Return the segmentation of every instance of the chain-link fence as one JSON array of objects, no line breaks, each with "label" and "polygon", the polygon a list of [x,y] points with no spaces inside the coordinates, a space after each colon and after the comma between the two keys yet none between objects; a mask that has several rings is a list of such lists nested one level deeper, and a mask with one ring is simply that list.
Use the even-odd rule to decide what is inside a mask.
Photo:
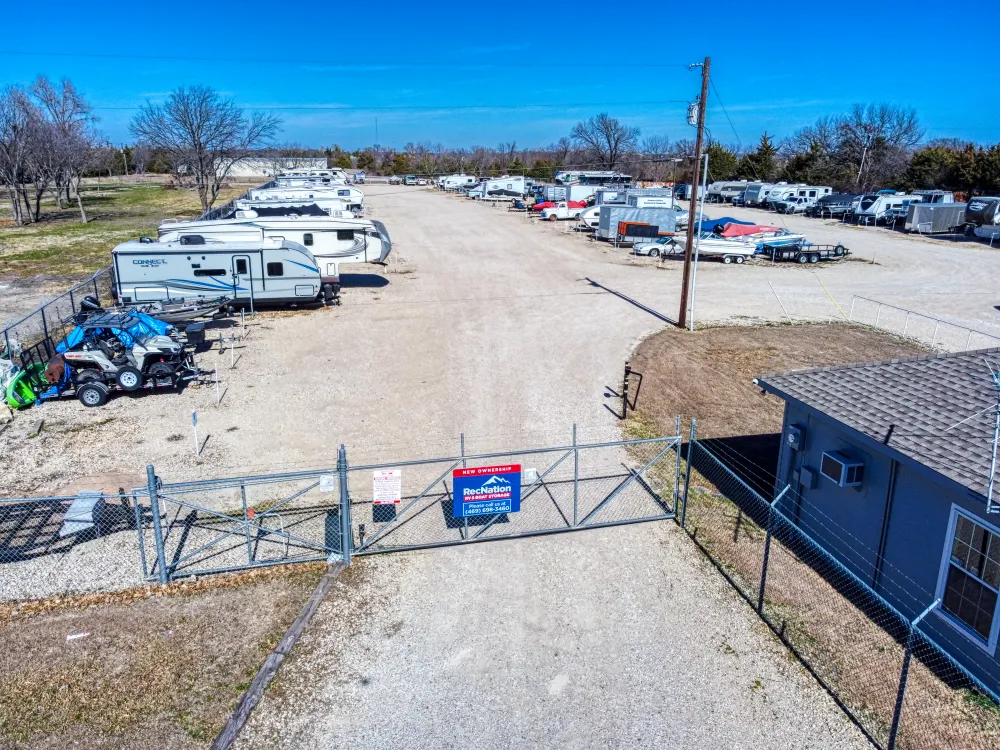
[{"label": "chain-link fence", "polygon": [[728,465],[732,460],[694,439],[690,442],[687,489],[680,508],[680,523],[721,572],[816,677],[877,748],[995,748],[1000,746],[1000,697],[947,654],[941,646],[920,630],[919,623],[930,610],[911,621],[785,516],[777,507],[788,488],[770,503]]},{"label": "chain-link fence", "polygon": [[[351,554],[372,554],[571,531],[674,518],[680,491],[679,436],[578,444],[575,428],[565,445],[486,453],[466,453],[463,439],[455,456],[351,466],[342,447],[336,467],[165,484],[149,466],[146,486],[114,493],[85,492],[72,496],[0,500],[0,600],[38,598],[93,591],[111,591],[153,582],[288,563],[340,559],[349,562]],[[456,498],[457,487],[479,480],[466,500]],[[513,505],[503,506],[504,492]]]},{"label": "chain-link fence", "polygon": [[141,585],[143,581],[143,551],[137,530],[150,526],[149,506],[129,490],[117,493],[85,492],[72,496],[1,499],[0,504],[0,601],[47,598],[66,594],[119,590]]},{"label": "chain-link fence", "polygon": [[0,359],[16,359],[20,353],[45,340],[61,341],[75,326],[74,316],[80,311],[80,303],[86,296],[92,296],[103,306],[114,304],[114,278],[112,268],[109,266],[18,319],[6,325],[0,333]]}]

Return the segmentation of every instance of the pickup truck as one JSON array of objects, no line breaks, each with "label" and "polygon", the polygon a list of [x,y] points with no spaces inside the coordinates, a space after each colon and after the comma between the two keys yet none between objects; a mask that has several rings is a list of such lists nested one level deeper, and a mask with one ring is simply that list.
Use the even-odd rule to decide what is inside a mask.
[{"label": "pickup truck", "polygon": [[814,198],[801,197],[791,197],[785,200],[774,203],[774,207],[777,212],[788,214],[803,213],[817,202]]},{"label": "pickup truck", "polygon": [[[577,202],[571,202],[561,201],[552,207],[544,208],[541,212],[541,220],[546,221],[553,221],[571,219],[579,219],[585,210],[585,205]],[[572,207],[569,203],[573,203]]]}]

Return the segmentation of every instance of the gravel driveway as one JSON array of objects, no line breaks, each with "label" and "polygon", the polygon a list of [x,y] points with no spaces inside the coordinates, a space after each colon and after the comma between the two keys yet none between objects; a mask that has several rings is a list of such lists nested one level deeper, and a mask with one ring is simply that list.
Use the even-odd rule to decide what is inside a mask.
[{"label": "gravel driveway", "polygon": [[[242,748],[417,747],[868,747],[860,735],[672,524],[665,523],[356,560],[350,582],[326,601],[245,732]],[[564,441],[576,420],[583,440],[615,436],[614,418],[605,410],[604,386],[616,383],[633,345],[664,322],[590,282],[643,296],[646,305],[672,311],[680,267],[651,268],[614,251],[501,211],[428,191],[373,187],[368,190],[376,217],[386,222],[411,273],[387,274],[390,286],[368,298],[347,289],[343,311],[306,318],[290,345],[304,355],[319,345],[332,355],[324,390],[309,414],[316,438],[331,424],[329,443],[345,439],[353,461],[453,452],[458,431],[465,430],[472,452]],[[276,450],[304,427],[290,419],[293,401],[282,418],[249,426],[261,443]]]}]

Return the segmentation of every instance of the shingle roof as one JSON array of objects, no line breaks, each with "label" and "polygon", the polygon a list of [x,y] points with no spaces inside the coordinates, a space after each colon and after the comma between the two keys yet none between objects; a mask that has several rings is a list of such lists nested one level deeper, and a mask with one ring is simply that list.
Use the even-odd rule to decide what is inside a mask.
[{"label": "shingle roof", "polygon": [[996,368],[1000,362],[1000,348],[968,352],[835,366],[761,376],[754,381],[766,390],[787,399],[797,400],[866,435],[983,496],[987,495],[998,397],[987,360]]}]

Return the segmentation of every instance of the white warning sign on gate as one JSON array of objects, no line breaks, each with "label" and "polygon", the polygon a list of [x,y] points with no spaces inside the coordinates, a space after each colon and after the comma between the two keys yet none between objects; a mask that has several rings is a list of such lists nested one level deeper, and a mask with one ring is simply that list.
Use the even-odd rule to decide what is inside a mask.
[{"label": "white warning sign on gate", "polygon": [[402,492],[402,469],[393,469],[391,470],[378,470],[373,472],[373,504],[397,504],[401,502]]}]

